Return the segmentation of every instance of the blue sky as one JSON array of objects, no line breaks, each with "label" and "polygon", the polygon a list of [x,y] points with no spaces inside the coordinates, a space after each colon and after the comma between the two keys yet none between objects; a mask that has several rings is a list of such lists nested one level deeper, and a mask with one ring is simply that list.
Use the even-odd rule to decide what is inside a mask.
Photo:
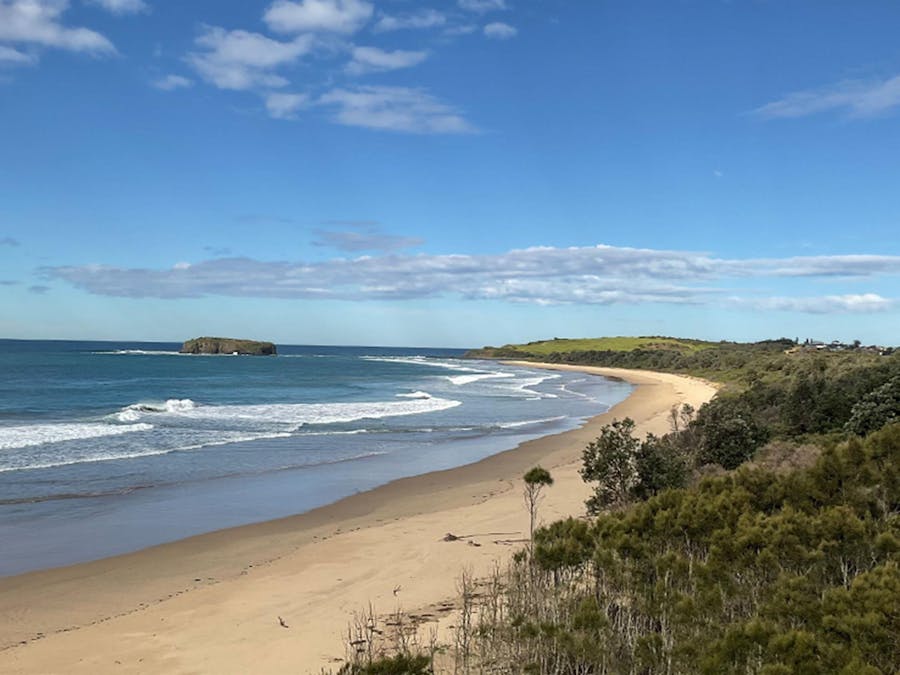
[{"label": "blue sky", "polygon": [[654,334],[742,340],[787,336],[897,344],[900,314],[900,6],[890,2],[627,2],[595,0],[262,0],[0,0],[0,337],[180,340],[200,334],[224,334],[298,343],[476,346],[559,336]]}]

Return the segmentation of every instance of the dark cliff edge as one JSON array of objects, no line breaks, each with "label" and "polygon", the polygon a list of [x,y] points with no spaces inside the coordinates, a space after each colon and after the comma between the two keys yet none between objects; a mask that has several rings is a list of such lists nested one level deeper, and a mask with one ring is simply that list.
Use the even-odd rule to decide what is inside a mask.
[{"label": "dark cliff edge", "polygon": [[200,337],[186,341],[180,351],[185,354],[229,354],[270,356],[277,354],[276,345],[270,342],[214,337]]}]

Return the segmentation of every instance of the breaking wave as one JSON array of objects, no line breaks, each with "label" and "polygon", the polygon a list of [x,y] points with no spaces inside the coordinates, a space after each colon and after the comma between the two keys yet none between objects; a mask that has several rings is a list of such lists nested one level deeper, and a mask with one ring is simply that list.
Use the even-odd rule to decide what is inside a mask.
[{"label": "breaking wave", "polygon": [[304,426],[353,422],[364,419],[375,419],[438,412],[461,405],[461,401],[435,397],[424,392],[414,392],[400,401],[277,404],[229,405],[209,406],[199,405],[189,399],[170,399],[162,404],[139,403],[128,406],[114,415],[120,421],[135,422],[160,416],[171,421],[186,420],[244,425],[249,424],[284,425],[295,431]]},{"label": "breaking wave", "polygon": [[120,435],[137,432],[153,430],[153,425],[145,424],[118,425],[101,423],[56,423],[7,427],[0,427],[0,450],[5,450],[29,447],[78,440]]}]

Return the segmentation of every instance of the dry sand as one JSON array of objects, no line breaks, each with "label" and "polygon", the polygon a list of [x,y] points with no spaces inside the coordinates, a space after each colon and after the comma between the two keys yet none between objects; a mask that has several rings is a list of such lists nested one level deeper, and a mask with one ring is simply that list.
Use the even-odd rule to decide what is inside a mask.
[{"label": "dry sand", "polygon": [[[636,421],[639,433],[667,433],[670,406],[687,402],[696,407],[715,395],[715,386],[697,379],[667,374],[604,368],[548,366],[620,378],[637,385],[632,395],[609,412],[591,419],[580,429],[523,443],[519,447],[467,466],[404,479],[302,515],[211,533],[113,558],[0,580],[0,672],[49,674],[158,673],[319,673],[322,667],[340,667],[346,629],[352,614],[371,603],[380,614],[398,610],[422,612],[454,597],[457,578],[464,567],[481,576],[520,547],[529,525],[521,490],[521,474],[539,462],[556,478],[540,508],[542,521],[582,513],[589,490],[578,475],[581,450],[606,422],[628,416]],[[448,531],[464,539],[442,541]]]}]

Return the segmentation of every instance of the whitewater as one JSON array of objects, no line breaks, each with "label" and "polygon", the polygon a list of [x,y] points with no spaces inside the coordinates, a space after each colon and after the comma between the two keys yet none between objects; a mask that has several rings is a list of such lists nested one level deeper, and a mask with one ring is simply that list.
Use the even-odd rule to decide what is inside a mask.
[{"label": "whitewater", "polygon": [[279,357],[194,357],[179,355],[175,344],[0,341],[0,531],[5,546],[0,575],[113,554],[206,531],[298,513],[405,476],[462,465],[513,447],[525,440],[570,429],[626,397],[630,386],[601,378],[507,366],[495,362],[463,360],[460,350],[279,346]]}]

